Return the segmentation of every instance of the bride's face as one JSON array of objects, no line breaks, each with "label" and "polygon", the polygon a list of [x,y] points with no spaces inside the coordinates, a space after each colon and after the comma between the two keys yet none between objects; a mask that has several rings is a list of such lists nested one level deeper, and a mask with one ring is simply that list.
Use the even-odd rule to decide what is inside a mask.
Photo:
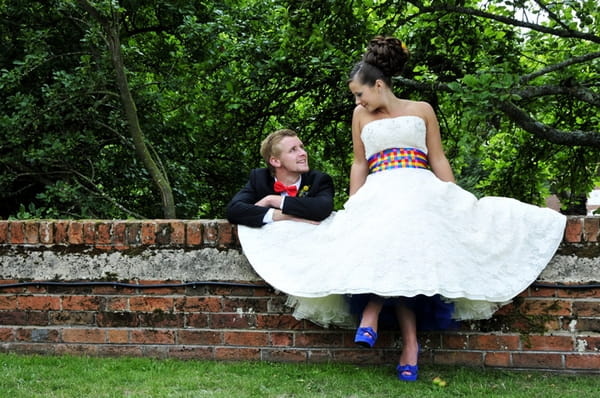
[{"label": "bride's face", "polygon": [[360,105],[367,109],[367,110],[371,112],[375,110],[379,107],[379,93],[381,91],[377,89],[377,83],[373,86],[366,85],[361,83],[355,79],[350,82],[349,85],[350,90],[354,96],[356,105]]}]

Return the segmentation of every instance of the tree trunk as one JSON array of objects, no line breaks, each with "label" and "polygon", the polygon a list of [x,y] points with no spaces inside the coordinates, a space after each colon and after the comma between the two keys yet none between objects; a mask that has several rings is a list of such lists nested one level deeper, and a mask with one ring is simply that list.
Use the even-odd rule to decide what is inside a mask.
[{"label": "tree trunk", "polygon": [[166,175],[158,166],[152,157],[145,142],[145,138],[140,126],[135,103],[130,91],[124,65],[120,42],[118,26],[118,16],[117,11],[113,11],[113,17],[112,22],[105,18],[86,0],[78,0],[79,4],[98,22],[102,25],[106,35],[112,62],[116,75],[116,79],[125,113],[128,127],[130,133],[135,147],[137,156],[141,159],[148,172],[160,191],[162,200],[163,217],[171,219],[176,217],[174,199],[172,189]]}]

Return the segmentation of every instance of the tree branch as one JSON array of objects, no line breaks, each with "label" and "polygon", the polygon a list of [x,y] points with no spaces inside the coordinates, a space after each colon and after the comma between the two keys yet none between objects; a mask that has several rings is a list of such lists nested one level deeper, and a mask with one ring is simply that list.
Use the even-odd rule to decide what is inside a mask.
[{"label": "tree branch", "polygon": [[556,85],[546,85],[542,86],[534,86],[523,88],[522,90],[514,91],[513,93],[524,99],[553,95],[567,95],[594,106],[600,108],[600,96],[592,91],[582,87],[554,86]]},{"label": "tree branch", "polygon": [[429,12],[437,12],[442,11],[476,16],[504,23],[509,25],[527,28],[536,31],[553,35],[558,37],[575,38],[586,40],[596,43],[600,43],[600,36],[592,34],[576,31],[569,29],[556,29],[533,23],[521,21],[517,19],[503,16],[479,10],[466,7],[455,6],[437,1],[434,5],[426,6],[420,1],[411,2],[424,13]]},{"label": "tree branch", "polygon": [[559,63],[548,66],[530,74],[522,76],[520,79],[521,83],[525,83],[536,78],[545,74],[560,70],[572,65],[590,61],[597,58],[600,58],[600,52],[593,52],[595,53],[590,53],[580,56],[571,58]]},{"label": "tree branch", "polygon": [[498,108],[503,111],[506,115],[520,127],[526,131],[540,138],[556,144],[570,146],[587,146],[600,148],[600,134],[597,132],[576,130],[567,132],[558,129],[552,128],[536,120],[524,111],[510,101],[498,102]]}]

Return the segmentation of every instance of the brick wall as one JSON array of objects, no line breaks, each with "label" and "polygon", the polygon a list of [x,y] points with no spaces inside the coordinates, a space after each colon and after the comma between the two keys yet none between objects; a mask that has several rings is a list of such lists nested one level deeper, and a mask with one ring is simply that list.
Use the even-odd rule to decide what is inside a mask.
[{"label": "brick wall", "polygon": [[[222,220],[59,221],[0,221],[0,350],[4,352],[114,356],[122,355],[221,360],[257,360],[311,362],[333,361],[350,363],[393,364],[398,358],[399,336],[395,330],[383,330],[375,350],[358,349],[353,342],[354,330],[324,329],[308,322],[294,319],[285,305],[286,298],[260,280],[234,270],[219,272],[223,277],[217,280],[204,271],[183,280],[176,268],[168,278],[153,278],[151,272],[139,278],[122,270],[126,278],[111,277],[114,271],[96,274],[96,268],[109,267],[110,256],[117,256],[116,267],[128,267],[126,259],[147,253],[140,261],[145,264],[159,254],[165,257],[212,253],[208,265],[223,262],[219,267],[230,266],[241,253],[235,227]],[[421,334],[421,363],[512,368],[527,368],[590,372],[600,371],[600,290],[597,261],[600,256],[598,240],[599,217],[570,217],[565,232],[565,238],[557,254],[572,268],[592,267],[586,280],[541,280],[527,289],[512,303],[500,309],[491,320],[464,323],[459,330]],[[77,267],[72,276],[54,277],[58,261],[73,262],[82,258],[92,265],[88,271]]]}]

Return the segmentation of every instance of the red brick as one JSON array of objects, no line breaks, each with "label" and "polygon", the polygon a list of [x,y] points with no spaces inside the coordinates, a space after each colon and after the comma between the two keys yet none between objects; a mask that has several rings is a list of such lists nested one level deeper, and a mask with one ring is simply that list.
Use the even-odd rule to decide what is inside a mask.
[{"label": "red brick", "polygon": [[100,311],[103,300],[96,296],[66,296],[62,298],[62,306],[63,310],[78,311]]},{"label": "red brick", "polygon": [[214,245],[218,243],[218,227],[215,221],[211,222],[207,222],[204,226],[204,230],[203,241],[208,244],[210,245]]},{"label": "red brick", "polygon": [[[280,332],[272,332],[271,334],[270,332],[271,342],[270,346],[278,347],[276,346],[282,347],[291,346],[293,343],[293,335],[292,333]],[[352,343],[354,344],[353,340]]]},{"label": "red brick", "polygon": [[577,331],[587,331],[600,332],[600,318],[591,318],[579,317],[575,326]]},{"label": "red brick", "polygon": [[62,330],[62,340],[66,343],[82,343],[89,344],[93,343],[97,344],[106,342],[104,330],[95,328],[66,328]]},{"label": "red brick", "polygon": [[241,247],[241,244],[239,240],[238,230],[237,225],[232,225],[232,243],[231,241],[232,247],[238,248]]},{"label": "red brick", "polygon": [[562,358],[563,360],[563,354],[537,353],[513,353],[513,366],[519,368],[556,369],[554,370],[563,369]]},{"label": "red brick", "polygon": [[59,244],[64,244],[68,243],[68,229],[69,221],[61,220],[59,220],[54,222],[55,227],[54,236],[54,243]]},{"label": "red brick", "polygon": [[15,339],[19,341],[23,341],[37,343],[56,343],[60,342],[59,331],[55,329],[37,328],[34,329],[30,328],[25,329],[17,329],[15,332]]},{"label": "red brick", "polygon": [[129,247],[127,240],[127,222],[121,221],[114,221],[112,228],[112,242],[115,247],[121,249]]},{"label": "red brick", "polygon": [[[298,333],[295,334],[295,340],[294,347],[343,347],[343,335],[337,331],[334,332],[318,332],[312,333],[308,332]],[[378,344],[380,343],[378,340]]]},{"label": "red brick", "polygon": [[29,221],[25,223],[25,242],[31,244],[35,244],[39,243],[39,223],[37,222]]},{"label": "red brick", "polygon": [[525,315],[550,315],[567,316],[571,315],[571,308],[572,302],[568,300],[547,300],[541,299],[539,300],[529,300],[524,303],[521,307],[522,313]]},{"label": "red brick", "polygon": [[17,299],[17,308],[21,310],[37,311],[60,310],[60,298],[53,296],[19,296]]},{"label": "red brick", "polygon": [[540,335],[528,335],[523,345],[523,350],[542,351],[573,351],[574,342],[572,336],[562,336]]},{"label": "red brick", "polygon": [[592,353],[590,354],[572,354],[566,355],[565,362],[567,369],[578,369],[593,370],[597,371],[600,367],[600,355],[597,353]]},{"label": "red brick", "polygon": [[577,345],[579,345],[579,343],[584,343],[586,351],[589,351],[597,353],[600,351],[600,336],[581,336],[577,338]]},{"label": "red brick", "polygon": [[102,346],[89,344],[58,344],[54,346],[54,354],[58,355],[79,356],[98,356],[99,350]]},{"label": "red brick", "polygon": [[15,341],[14,340],[14,336],[13,329],[11,328],[0,328],[0,341],[5,342]]},{"label": "red brick", "polygon": [[9,230],[10,236],[10,244],[21,244],[25,243],[25,223],[21,221],[11,221]]},{"label": "red brick", "polygon": [[448,349],[454,349],[461,350],[465,349],[469,347],[469,336],[462,334],[449,334],[445,335],[442,335],[442,347]]},{"label": "red brick", "polygon": [[346,350],[332,351],[333,357],[335,361],[346,363],[350,363],[362,365],[375,364],[380,364],[381,360],[379,356],[373,354],[372,350],[358,349],[352,350],[348,349]]},{"label": "red brick", "polygon": [[0,311],[0,325],[19,325],[34,326],[36,325],[41,326],[48,325],[48,316],[47,312],[35,311]]},{"label": "red brick", "polygon": [[76,221],[71,221],[69,225],[68,232],[68,240],[69,244],[79,245],[84,243],[83,226],[82,222]]},{"label": "red brick", "polygon": [[214,358],[213,347],[189,347],[187,346],[183,347],[177,346],[168,349],[168,356],[171,358],[175,358],[183,360],[213,360]]},{"label": "red brick", "polygon": [[193,345],[218,345],[222,344],[222,336],[221,332],[209,330],[189,330],[185,329],[178,331],[178,344]]},{"label": "red brick", "polygon": [[210,312],[215,313],[223,311],[222,303],[222,299],[219,297],[201,297],[193,296],[191,297],[187,296],[176,300],[175,307],[178,311],[189,312]]},{"label": "red brick", "polygon": [[506,352],[489,352],[485,354],[484,363],[485,366],[494,367],[511,367],[511,354]]},{"label": "red brick", "polygon": [[111,330],[107,330],[106,332],[107,338],[107,342],[113,344],[125,344],[129,343],[129,332],[128,330],[118,329],[113,329]]},{"label": "red brick", "polygon": [[77,325],[81,325],[96,326],[96,318],[94,312],[80,311],[54,311],[49,314],[49,325],[68,325],[72,326]]},{"label": "red brick", "polygon": [[529,296],[532,297],[540,298],[544,297],[549,298],[557,297],[558,293],[556,288],[548,288],[532,287],[530,288],[529,289]]},{"label": "red brick", "polygon": [[109,297],[106,301],[106,310],[109,311],[123,311],[128,309],[129,305],[128,299],[124,297]]},{"label": "red brick", "polygon": [[434,352],[434,364],[449,365],[476,366],[482,366],[484,362],[482,352],[464,351],[461,350],[457,351],[447,351],[444,350],[440,351]]},{"label": "red brick", "polygon": [[140,320],[136,313],[132,312],[100,312],[96,314],[96,323],[98,327],[104,328],[108,328],[125,327],[130,328],[139,327]]},{"label": "red brick", "polygon": [[256,348],[249,348],[217,347],[214,351],[214,360],[223,360],[252,361],[257,361],[261,359],[260,354],[260,349]]},{"label": "red brick", "polygon": [[196,246],[202,245],[203,241],[203,225],[201,221],[189,221],[186,226],[186,231],[187,245]]},{"label": "red brick", "polygon": [[83,242],[88,245],[94,245],[96,242],[96,222],[92,221],[85,221],[83,224]]},{"label": "red brick", "polygon": [[152,245],[156,243],[156,234],[157,226],[156,222],[151,221],[147,221],[142,223],[141,228],[141,243],[145,245]]},{"label": "red brick", "polygon": [[308,351],[304,350],[289,350],[276,349],[274,350],[264,350],[263,356],[263,360],[277,362],[307,362]]},{"label": "red brick", "polygon": [[264,332],[259,331],[255,332],[241,331],[224,331],[223,336],[224,344],[231,346],[250,346],[257,347],[264,346],[268,345],[268,335]]},{"label": "red brick", "polygon": [[135,245],[137,245],[141,243],[141,222],[137,221],[129,221],[127,225],[127,243]]},{"label": "red brick", "polygon": [[242,298],[228,298],[223,301],[223,312],[255,312],[262,313],[267,312],[268,300],[267,298],[259,298],[255,299],[250,297],[246,297]]},{"label": "red brick", "polygon": [[573,315],[581,317],[596,317],[600,318],[600,303],[597,301],[575,301],[573,304]]},{"label": "red brick", "polygon": [[[113,285],[104,285],[100,286],[94,286],[91,290],[91,294],[96,295],[112,295],[116,294],[125,295],[133,295],[137,294],[137,288],[129,287],[124,287]],[[125,282],[124,280],[119,282]]]},{"label": "red brick", "polygon": [[584,230],[583,234],[585,242],[596,242],[598,241],[600,226],[600,217],[584,217]]},{"label": "red brick", "polygon": [[229,329],[233,328],[238,329],[245,329],[250,328],[255,326],[256,321],[255,316],[251,315],[239,314],[224,314],[219,313],[215,314],[210,314],[210,322],[211,328],[220,329]]},{"label": "red brick", "polygon": [[558,292],[559,297],[564,298],[600,298],[600,288],[587,288],[585,289],[560,289]]},{"label": "red brick", "polygon": [[180,313],[173,313],[158,311],[150,313],[138,313],[137,315],[140,322],[140,326],[144,327],[161,328],[179,328],[184,327],[185,322],[184,315]]},{"label": "red brick", "polygon": [[[181,294],[185,293],[185,287],[181,286],[163,286],[168,284],[172,285],[176,285],[182,283],[182,281],[174,280],[167,281],[165,280],[140,280],[136,283],[143,287],[143,293],[146,295],[154,294],[155,295],[164,295],[162,296],[170,295]],[[151,288],[152,285],[156,285],[156,288]]]},{"label": "red brick", "polygon": [[50,244],[54,243],[54,226],[53,222],[45,221],[41,221],[39,224],[39,233],[40,243],[49,245]]},{"label": "red brick", "polygon": [[228,223],[227,221],[219,220],[217,221],[218,239],[217,245],[221,248],[227,248],[232,246],[233,240],[233,228],[232,224]]},{"label": "red brick", "polygon": [[494,351],[515,350],[519,348],[520,337],[516,335],[505,335],[485,334],[480,335],[471,335],[469,338],[468,348],[489,351]]},{"label": "red brick", "polygon": [[7,221],[0,220],[0,244],[7,243],[9,243],[8,230],[9,232],[9,222]]},{"label": "red brick", "polygon": [[256,317],[256,326],[260,329],[267,329],[290,330],[298,330],[304,328],[304,323],[301,321],[294,318],[293,316],[286,314],[279,315],[279,314],[268,315],[264,315],[258,314]]},{"label": "red brick", "polygon": [[173,298],[153,297],[142,297],[134,296],[129,299],[129,307],[130,311],[152,312],[158,310],[168,312],[173,309]]},{"label": "red brick", "polygon": [[112,224],[105,222],[100,222],[96,224],[96,239],[95,244],[99,246],[110,246],[112,243],[111,230]]},{"label": "red brick", "polygon": [[[120,356],[121,357],[125,356],[128,357],[153,357],[152,351],[149,350],[148,347],[132,346],[127,346],[119,345],[115,346],[111,345],[102,345],[98,347],[98,355],[112,357]],[[161,358],[165,355],[160,355]],[[156,357],[156,355],[153,356]]]},{"label": "red brick", "polygon": [[0,310],[4,311],[7,310],[13,310],[17,308],[17,296],[13,295],[8,296],[4,295],[0,297]]},{"label": "red brick", "polygon": [[568,217],[565,230],[565,234],[564,238],[566,242],[572,243],[576,243],[581,242],[583,226],[583,219],[580,217]]},{"label": "red brick", "polygon": [[171,241],[171,237],[172,229],[170,222],[158,222],[156,226],[156,245],[169,245]]},{"label": "red brick", "polygon": [[171,224],[171,239],[170,243],[174,245],[184,245],[185,243],[185,223],[180,221],[172,221]]},{"label": "red brick", "polygon": [[200,314],[194,313],[196,314],[190,314],[186,315],[186,325],[187,327],[198,328],[207,328],[209,325],[209,315],[207,314]]},{"label": "red brick", "polygon": [[141,329],[136,329],[131,331],[130,339],[132,344],[175,344],[175,335],[174,331],[170,330]]}]

